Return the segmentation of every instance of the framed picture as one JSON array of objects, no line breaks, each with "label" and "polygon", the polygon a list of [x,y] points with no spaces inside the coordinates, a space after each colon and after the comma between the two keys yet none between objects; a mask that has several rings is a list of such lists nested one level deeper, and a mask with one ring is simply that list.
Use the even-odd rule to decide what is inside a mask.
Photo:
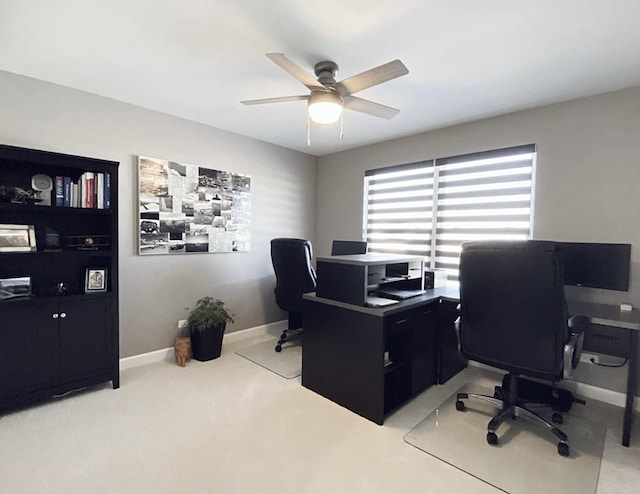
[{"label": "framed picture", "polygon": [[251,176],[195,165],[148,157],[138,156],[138,243],[140,255],[163,255],[172,256],[193,253],[224,253],[249,252],[251,241]]},{"label": "framed picture", "polygon": [[103,292],[107,291],[107,268],[87,268],[85,278],[85,293],[96,292]]},{"label": "framed picture", "polygon": [[0,224],[0,252],[36,252],[36,242],[34,226],[30,225]]},{"label": "framed picture", "polygon": [[27,297],[31,296],[31,277],[20,277],[18,278],[10,278],[0,279],[0,300],[18,297]]}]

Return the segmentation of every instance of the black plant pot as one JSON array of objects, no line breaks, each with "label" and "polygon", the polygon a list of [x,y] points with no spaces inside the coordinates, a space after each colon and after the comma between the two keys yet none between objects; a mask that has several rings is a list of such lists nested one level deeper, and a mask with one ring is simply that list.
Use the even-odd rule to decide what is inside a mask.
[{"label": "black plant pot", "polygon": [[191,338],[192,354],[193,358],[199,361],[208,361],[220,357],[224,332],[226,324],[221,326],[216,328],[211,328],[204,331],[195,331],[191,333]]}]

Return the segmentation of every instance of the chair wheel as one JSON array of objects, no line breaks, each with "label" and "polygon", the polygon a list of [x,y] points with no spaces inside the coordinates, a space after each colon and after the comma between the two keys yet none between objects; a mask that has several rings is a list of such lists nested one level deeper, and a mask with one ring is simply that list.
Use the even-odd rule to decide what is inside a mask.
[{"label": "chair wheel", "polygon": [[276,344],[275,351],[277,352],[281,352],[282,348],[282,347],[279,343],[277,346]]},{"label": "chair wheel", "polygon": [[559,442],[557,448],[559,456],[560,455],[564,457],[568,457],[570,452],[568,443]]},{"label": "chair wheel", "polygon": [[463,401],[459,400],[457,400],[455,404],[456,410],[459,411],[464,411],[465,409],[465,405]]},{"label": "chair wheel", "polygon": [[552,416],[552,422],[556,424],[562,424],[563,422],[563,417],[560,413],[554,412]]},{"label": "chair wheel", "polygon": [[498,439],[496,434],[493,432],[488,432],[486,437],[488,444],[492,445],[496,445],[498,443]]}]

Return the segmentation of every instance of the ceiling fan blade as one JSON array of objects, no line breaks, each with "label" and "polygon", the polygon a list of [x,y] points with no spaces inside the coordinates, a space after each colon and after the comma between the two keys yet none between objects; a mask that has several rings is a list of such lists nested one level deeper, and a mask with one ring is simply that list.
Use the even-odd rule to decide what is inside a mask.
[{"label": "ceiling fan blade", "polygon": [[343,97],[373,86],[380,84],[404,75],[408,74],[409,72],[405,65],[399,60],[395,60],[348,78],[337,83],[334,87]]},{"label": "ceiling fan blade", "polygon": [[291,61],[282,53],[267,53],[266,56],[283,69],[304,85],[309,89],[326,89],[323,85],[317,81],[315,77],[309,74],[303,69]]},{"label": "ceiling fan blade", "polygon": [[271,103],[276,103],[293,101],[304,100],[308,100],[310,96],[306,95],[300,95],[298,96],[292,96],[278,97],[250,100],[241,101],[242,104],[247,105],[251,105]]},{"label": "ceiling fan blade", "polygon": [[350,110],[356,111],[378,117],[387,119],[391,119],[397,115],[400,110],[364,99],[349,95],[344,97],[344,107]]}]

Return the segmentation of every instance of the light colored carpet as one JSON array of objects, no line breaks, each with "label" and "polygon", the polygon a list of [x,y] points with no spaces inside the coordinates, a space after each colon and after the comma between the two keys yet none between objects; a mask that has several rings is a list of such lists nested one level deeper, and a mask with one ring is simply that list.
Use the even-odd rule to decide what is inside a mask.
[{"label": "light colored carpet", "polygon": [[274,350],[278,339],[274,339],[255,344],[236,351],[235,353],[279,375],[287,379],[291,379],[300,376],[302,371],[302,351],[301,340],[294,340],[283,345],[281,353]]},{"label": "light colored carpet", "polygon": [[[234,339],[225,335],[221,357],[208,362],[191,361],[183,368],[168,360],[121,371],[121,389],[97,388],[15,412],[0,415],[0,493],[7,494],[319,494],[502,494],[498,489],[406,443],[402,438],[448,397],[468,381],[491,387],[502,377],[471,366],[440,387],[434,385],[397,410],[379,426],[301,386],[299,379],[285,379],[235,354],[236,350],[264,341],[267,337]],[[586,406],[574,407],[576,412],[608,426],[597,494],[637,494],[640,483],[640,421],[636,420],[629,449],[620,445],[622,408],[589,400]],[[549,494],[563,494],[552,489]]]},{"label": "light colored carpet", "polygon": [[[470,400],[465,401],[466,411],[460,412],[455,409],[456,396],[455,392],[404,437],[406,442],[510,494],[530,494],[546,492],[556,492],[566,494],[587,494],[596,492],[606,430],[603,425],[564,413],[564,422],[560,427],[569,437],[570,457],[561,457],[557,452],[557,439],[550,432],[522,417],[502,424],[498,430],[498,445],[489,445],[486,441],[487,423],[498,410],[490,405]],[[458,391],[493,395],[493,390],[480,386],[467,384]]]}]

